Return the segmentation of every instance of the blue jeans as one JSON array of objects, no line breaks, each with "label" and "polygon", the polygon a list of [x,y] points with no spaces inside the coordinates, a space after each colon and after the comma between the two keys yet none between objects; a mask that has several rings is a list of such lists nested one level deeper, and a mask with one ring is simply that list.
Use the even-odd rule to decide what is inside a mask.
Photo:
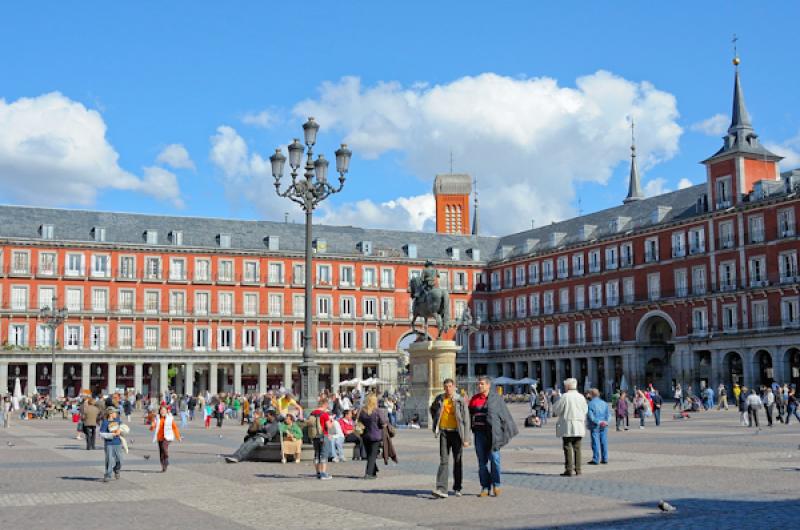
[{"label": "blue jeans", "polygon": [[597,426],[590,429],[591,437],[591,446],[593,454],[593,459],[591,460],[595,463],[604,462],[608,462],[607,427],[601,427]]},{"label": "blue jeans", "polygon": [[660,425],[661,417],[661,409],[659,408],[654,408],[653,413],[655,421],[655,425],[658,426]]},{"label": "blue jeans", "polygon": [[122,445],[109,445],[105,445],[105,478],[111,478],[112,473],[119,473],[122,462]]},{"label": "blue jeans", "polygon": [[181,411],[180,414],[180,428],[184,428],[188,425],[187,421],[188,415],[188,411]]},{"label": "blue jeans", "polygon": [[[479,477],[482,489],[489,490],[492,486],[497,487],[501,485],[501,481],[500,476],[501,472],[499,451],[492,451],[492,441],[491,432],[485,432],[479,431],[474,433],[474,440],[479,469]],[[491,474],[489,468],[490,463]]]}]

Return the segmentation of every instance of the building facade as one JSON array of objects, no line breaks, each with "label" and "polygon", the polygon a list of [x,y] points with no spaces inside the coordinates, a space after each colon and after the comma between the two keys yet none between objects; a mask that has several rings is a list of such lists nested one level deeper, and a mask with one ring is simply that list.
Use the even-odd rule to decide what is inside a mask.
[{"label": "building facade", "polygon": [[[406,365],[404,346],[415,337],[410,332],[409,281],[430,259],[439,270],[439,284],[451,292],[451,314],[457,320],[468,305],[481,324],[458,359],[458,372],[537,378],[546,389],[569,377],[608,390],[625,380],[630,386],[652,384],[667,393],[673,385],[765,384],[774,380],[800,383],[800,305],[797,230],[799,171],[778,172],[779,158],[759,144],[748,114],[736,70],[732,122],[722,148],[705,162],[707,183],[650,198],[643,198],[633,145],[629,192],[621,206],[503,237],[477,236],[477,199],[470,234],[469,197],[472,186],[468,175],[438,175],[435,184],[437,233],[417,233],[347,227],[314,226],[314,345],[321,368],[321,387],[336,388],[340,380],[375,375],[393,389]],[[303,226],[289,223],[235,221],[5,206],[0,211],[0,393],[10,391],[18,378],[24,391],[47,391],[54,377],[58,394],[74,395],[82,389],[133,388],[148,395],[172,388],[179,392],[220,391],[248,392],[299,386],[304,304]],[[67,308],[69,316],[52,338],[40,310],[55,306]],[[56,361],[50,356],[55,341]]]}]

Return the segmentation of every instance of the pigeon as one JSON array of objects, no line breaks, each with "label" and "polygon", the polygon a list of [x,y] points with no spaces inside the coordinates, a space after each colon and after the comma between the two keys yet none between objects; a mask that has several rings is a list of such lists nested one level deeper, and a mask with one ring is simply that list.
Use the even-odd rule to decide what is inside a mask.
[{"label": "pigeon", "polygon": [[8,441],[7,444],[8,447],[13,447],[16,445],[10,441]]},{"label": "pigeon", "polygon": [[672,512],[676,511],[676,508],[667,502],[663,500],[660,500],[658,507],[662,512]]},{"label": "pigeon", "polygon": [[152,455],[146,454],[144,455],[143,455],[145,460],[149,460],[151,456]]},{"label": "pigeon", "polygon": [[219,437],[219,439],[222,439],[223,437],[224,436],[220,434]]}]

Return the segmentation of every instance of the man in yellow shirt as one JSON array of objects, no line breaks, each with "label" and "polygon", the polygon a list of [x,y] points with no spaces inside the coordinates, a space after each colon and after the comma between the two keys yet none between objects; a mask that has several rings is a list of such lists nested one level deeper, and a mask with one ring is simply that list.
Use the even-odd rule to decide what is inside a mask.
[{"label": "man in yellow shirt", "polygon": [[293,397],[291,393],[287,391],[288,392],[283,393],[277,401],[277,407],[279,415],[285,417],[290,413],[290,409],[293,408],[297,411],[297,416],[298,418],[302,417],[303,413],[303,409],[302,408]]},{"label": "man in yellow shirt", "polygon": [[432,421],[432,429],[439,440],[440,462],[437,473],[437,483],[432,495],[441,498],[448,498],[449,455],[452,451],[453,457],[453,488],[455,496],[461,497],[463,471],[462,460],[463,448],[467,446],[467,435],[469,431],[469,416],[465,402],[461,395],[455,391],[455,384],[453,380],[448,378],[443,381],[444,392],[436,397],[431,405],[430,410]]}]

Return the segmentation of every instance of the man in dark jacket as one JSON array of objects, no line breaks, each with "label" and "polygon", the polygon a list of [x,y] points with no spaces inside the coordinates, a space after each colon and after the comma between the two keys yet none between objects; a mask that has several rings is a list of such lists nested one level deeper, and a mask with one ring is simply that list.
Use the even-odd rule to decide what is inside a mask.
[{"label": "man in dark jacket", "polygon": [[268,409],[264,418],[261,418],[261,413],[257,411],[254,415],[254,420],[249,426],[243,443],[233,455],[224,457],[227,463],[237,463],[241,461],[246,461],[249,457],[256,449],[277,438],[279,434],[280,425],[277,419],[276,411],[273,409]]},{"label": "man in dark jacket", "polygon": [[83,424],[84,433],[86,438],[86,450],[91,450],[95,449],[96,439],[96,433],[98,422],[98,418],[102,419],[102,415],[100,409],[95,405],[95,401],[93,398],[89,398],[83,402],[82,407],[81,420]]},{"label": "man in dark jacket", "polygon": [[[500,455],[499,450],[518,434],[518,430],[504,401],[496,392],[491,392],[491,379],[486,376],[481,376],[478,381],[478,392],[470,399],[469,408],[471,422],[479,468],[479,476],[482,489],[480,496],[485,497],[490,495],[499,496],[501,492],[500,463]],[[491,474],[488,468],[491,462]]]},{"label": "man in dark jacket", "polygon": [[449,378],[443,381],[444,392],[436,397],[431,405],[430,410],[433,432],[439,439],[440,461],[437,473],[436,489],[433,490],[433,495],[440,498],[448,498],[447,488],[449,469],[449,453],[453,453],[453,466],[454,492],[457,497],[461,497],[463,471],[462,462],[463,447],[468,446],[467,437],[469,429],[469,416],[465,402],[455,390],[455,382]]}]

